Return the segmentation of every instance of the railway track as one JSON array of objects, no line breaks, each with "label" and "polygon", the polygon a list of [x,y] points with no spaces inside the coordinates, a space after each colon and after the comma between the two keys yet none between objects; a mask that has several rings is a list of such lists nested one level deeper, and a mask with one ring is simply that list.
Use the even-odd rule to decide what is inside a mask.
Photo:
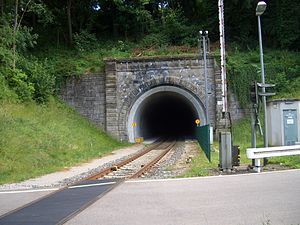
[{"label": "railway track", "polygon": [[161,141],[152,145],[145,149],[141,152],[121,162],[94,175],[88,178],[88,180],[105,179],[121,179],[136,178],[140,177],[145,173],[151,169],[161,158],[175,146],[176,141],[172,141],[166,140],[168,141]]},{"label": "railway track", "polygon": [[96,174],[74,184],[65,187],[40,199],[6,214],[0,217],[0,224],[28,225],[37,224],[49,225],[58,224],[63,224],[103,196],[121,183],[126,179],[138,178],[148,171],[158,162],[176,145],[176,141],[165,140],[167,141],[160,141],[149,146],[139,153],[109,168],[103,170]]}]

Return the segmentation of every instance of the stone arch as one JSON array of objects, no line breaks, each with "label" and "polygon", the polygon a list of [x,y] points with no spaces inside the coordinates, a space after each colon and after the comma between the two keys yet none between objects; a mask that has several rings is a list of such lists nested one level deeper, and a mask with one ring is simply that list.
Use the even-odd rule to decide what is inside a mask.
[{"label": "stone arch", "polygon": [[[203,104],[200,99],[195,96],[194,94],[187,90],[176,86],[165,85],[161,85],[161,86],[154,87],[140,95],[133,104],[131,108],[128,112],[127,123],[127,131],[128,139],[130,142],[134,142],[134,138],[135,136],[139,136],[139,127],[135,128],[133,128],[132,124],[133,122],[137,122],[141,119],[137,117],[139,117],[141,108],[143,107],[143,104],[146,104],[148,98],[153,95],[160,92],[173,92],[180,95],[187,101],[191,104],[197,115],[199,119],[205,123],[206,123],[205,113],[205,109]],[[135,131],[133,130],[136,129]]]},{"label": "stone arch", "polygon": [[[118,115],[118,129],[120,133],[121,140],[128,140],[130,139],[128,130],[128,126],[133,124],[128,120],[131,111],[137,101],[145,94],[149,91],[156,88],[161,87],[175,87],[173,88],[181,91],[188,94],[182,96],[189,96],[186,100],[191,99],[190,95],[195,99],[194,106],[196,106],[196,102],[198,102],[197,107],[201,108],[203,112],[200,118],[200,114],[198,113],[199,117],[202,121],[206,123],[205,113],[204,99],[202,99],[204,95],[204,91],[199,84],[194,84],[178,77],[172,76],[160,76],[155,79],[150,79],[141,83],[141,84],[136,87],[122,99],[123,104],[122,105]],[[176,92],[180,94],[180,91]]]},{"label": "stone arch", "polygon": [[125,111],[132,107],[133,103],[143,94],[149,90],[158,86],[166,85],[180,87],[178,88],[184,89],[190,92],[195,95],[200,96],[200,100],[203,101],[205,100],[201,98],[205,95],[203,88],[199,88],[199,86],[181,79],[177,77],[168,77],[165,79],[151,79],[141,84],[125,96],[123,96],[123,103],[121,108],[121,112],[119,116],[119,118],[121,118],[121,114]]}]

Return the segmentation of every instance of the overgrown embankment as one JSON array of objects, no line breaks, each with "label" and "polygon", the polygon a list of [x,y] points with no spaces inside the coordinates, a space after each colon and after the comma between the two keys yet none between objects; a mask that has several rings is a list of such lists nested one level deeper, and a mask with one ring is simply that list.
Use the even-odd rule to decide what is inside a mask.
[{"label": "overgrown embankment", "polygon": [[85,119],[80,116],[73,110],[67,107],[55,99],[51,99],[46,105],[38,105],[34,103],[20,103],[4,102],[0,103],[0,180],[0,184],[19,181],[56,171],[87,161],[93,158],[100,157],[112,151],[112,150],[126,145],[126,144],[118,142],[91,124]]}]

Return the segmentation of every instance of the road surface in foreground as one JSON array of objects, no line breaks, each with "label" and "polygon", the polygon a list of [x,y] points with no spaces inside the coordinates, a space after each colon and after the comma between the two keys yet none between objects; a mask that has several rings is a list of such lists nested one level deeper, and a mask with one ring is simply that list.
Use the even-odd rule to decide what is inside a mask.
[{"label": "road surface in foreground", "polygon": [[91,224],[114,225],[197,225],[205,224],[214,225],[236,225],[234,224],[245,225],[268,224],[273,225],[278,224],[283,225],[300,224],[300,170],[255,174],[224,176],[196,178],[188,179],[154,180],[150,181],[128,181],[115,189],[72,219],[66,224]]}]

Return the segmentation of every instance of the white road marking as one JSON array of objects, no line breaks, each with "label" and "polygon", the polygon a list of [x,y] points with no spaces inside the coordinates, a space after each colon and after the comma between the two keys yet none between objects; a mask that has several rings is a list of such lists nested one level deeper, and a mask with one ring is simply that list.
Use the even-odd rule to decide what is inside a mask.
[{"label": "white road marking", "polygon": [[4,191],[0,192],[0,194],[9,194],[24,193],[29,193],[40,192],[55,191],[59,190],[59,188],[50,188],[48,189],[37,189],[31,190],[33,189],[28,190],[24,190],[10,191]]},{"label": "white road marking", "polygon": [[69,187],[69,189],[82,188],[87,187],[98,186],[102,186],[114,184],[117,182],[108,182],[106,183],[98,183],[94,184],[82,185],[73,186]]},{"label": "white road marking", "polygon": [[[258,173],[242,174],[227,175],[211,176],[201,177],[181,178],[162,179],[142,180],[130,180],[124,182],[126,183],[137,183],[158,182],[179,181],[188,180],[205,179],[224,178],[228,177],[249,176],[262,176],[265,174],[295,172],[296,172],[300,171],[300,169],[293,169],[289,170],[274,171]],[[26,193],[43,192],[52,191],[56,191],[63,188],[50,188],[46,189],[36,189],[26,190],[6,191],[0,191],[0,194],[9,194]],[[68,189],[82,188],[86,187],[97,186],[101,186],[113,184],[117,183],[115,182],[108,182],[106,183],[101,183],[84,185],[80,185],[68,187]]]},{"label": "white road marking", "polygon": [[[56,191],[64,188],[50,188],[46,189],[35,189],[25,190],[7,191],[0,191],[0,194],[10,194],[27,193],[43,192],[52,191]],[[94,184],[80,185],[67,187],[67,189],[85,188],[87,187],[98,186],[102,186],[114,184],[117,182],[108,182],[106,183],[98,183]]]},{"label": "white road marking", "polygon": [[266,174],[273,174],[280,173],[295,172],[300,171],[300,169],[292,169],[288,170],[272,171],[267,172],[257,173],[235,174],[229,175],[207,176],[199,177],[177,178],[160,179],[156,179],[142,180],[143,179],[137,180],[128,180],[124,182],[126,183],[142,183],[159,182],[178,181],[190,180],[205,179],[214,179],[230,177],[249,176],[262,176]]}]

